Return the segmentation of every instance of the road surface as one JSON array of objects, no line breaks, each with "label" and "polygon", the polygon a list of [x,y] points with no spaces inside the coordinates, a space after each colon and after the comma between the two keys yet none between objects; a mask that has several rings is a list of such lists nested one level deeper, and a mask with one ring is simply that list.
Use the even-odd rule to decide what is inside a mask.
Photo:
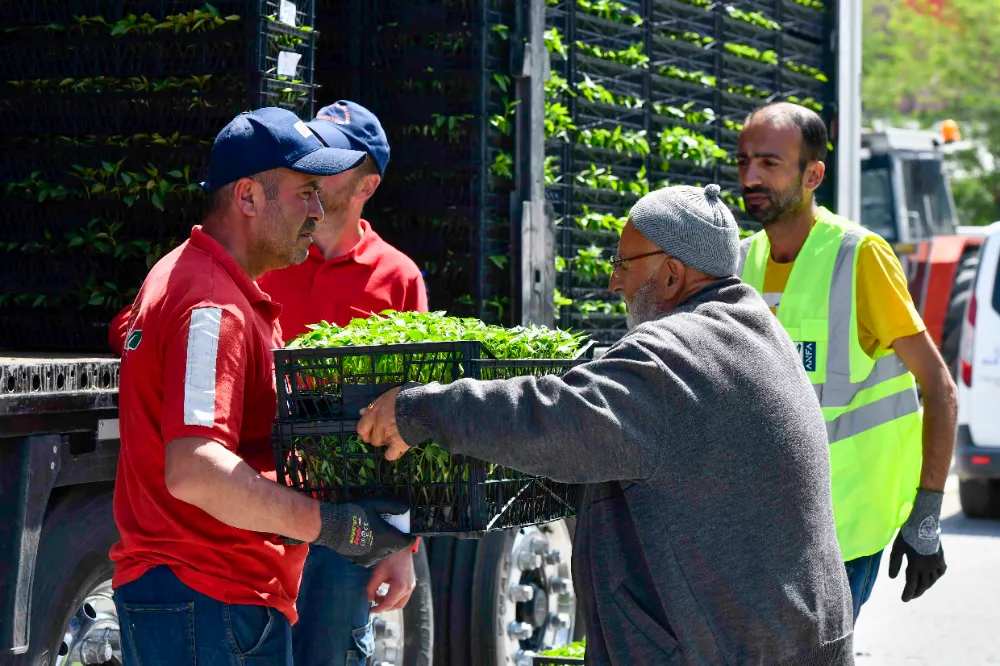
[{"label": "road surface", "polygon": [[977,521],[966,519],[960,512],[956,477],[949,478],[942,514],[942,540],[948,566],[947,574],[922,597],[905,604],[900,601],[903,572],[894,580],[888,578],[889,548],[884,554],[879,575],[870,600],[863,608],[856,627],[855,648],[857,666],[967,666],[1000,665],[1000,521]]}]

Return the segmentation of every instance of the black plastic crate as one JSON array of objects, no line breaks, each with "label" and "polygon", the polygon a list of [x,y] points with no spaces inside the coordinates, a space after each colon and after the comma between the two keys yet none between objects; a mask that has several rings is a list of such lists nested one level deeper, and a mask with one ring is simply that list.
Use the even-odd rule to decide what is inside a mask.
[{"label": "black plastic crate", "polygon": [[[205,6],[205,0],[12,0],[0,4],[0,26],[6,27],[40,25],[55,23],[68,24],[77,16],[100,16],[112,21],[123,18],[130,14],[142,15],[146,13],[159,17],[198,10]],[[248,0],[214,0],[210,3],[219,10],[223,16],[243,11],[248,4]],[[257,0],[251,0],[254,5]]]},{"label": "black plastic crate", "polygon": [[586,662],[581,658],[561,657],[541,656],[536,656],[532,658],[532,666],[567,666],[582,665]]},{"label": "black plastic crate", "polygon": [[64,360],[47,360],[42,363],[26,361],[0,364],[0,395],[19,395],[43,393],[117,389],[119,384],[119,363],[113,359],[68,359]]},{"label": "black plastic crate", "polygon": [[411,532],[425,534],[476,533],[550,521],[574,515],[580,487],[526,474],[460,455],[451,456],[442,468],[421,445],[396,462],[386,461],[382,451],[371,448],[356,437],[359,410],[387,390],[411,381],[448,383],[462,377],[488,379],[560,373],[589,359],[592,347],[588,344],[575,359],[496,360],[479,341],[464,341],[314,349],[284,349],[275,351],[279,414],[272,433],[279,479],[292,487],[323,500],[340,502],[370,496],[390,496],[407,502],[411,507]]},{"label": "black plastic crate", "polygon": [[18,307],[0,307],[0,349],[24,351],[52,351],[109,353],[108,336],[110,323],[117,311],[100,308],[67,309]]}]

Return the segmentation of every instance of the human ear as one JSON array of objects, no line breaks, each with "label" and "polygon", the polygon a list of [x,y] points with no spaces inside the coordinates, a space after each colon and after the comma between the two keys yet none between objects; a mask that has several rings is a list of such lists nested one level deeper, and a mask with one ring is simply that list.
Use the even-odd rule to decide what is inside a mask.
[{"label": "human ear", "polygon": [[365,201],[371,198],[381,181],[381,177],[377,175],[367,175],[362,180],[361,187],[358,194],[362,195]]},{"label": "human ear", "polygon": [[242,178],[235,183],[233,194],[234,201],[237,207],[244,216],[252,217],[257,215],[257,203],[263,199],[263,195],[259,184],[250,178]]},{"label": "human ear", "polygon": [[681,289],[686,268],[683,263],[673,258],[668,258],[663,264],[661,269],[662,273],[662,277],[661,284],[664,285],[664,295],[667,300],[674,297]]},{"label": "human ear", "polygon": [[825,175],[825,163],[819,160],[815,160],[807,164],[803,181],[804,186],[810,191],[816,190],[822,182]]}]

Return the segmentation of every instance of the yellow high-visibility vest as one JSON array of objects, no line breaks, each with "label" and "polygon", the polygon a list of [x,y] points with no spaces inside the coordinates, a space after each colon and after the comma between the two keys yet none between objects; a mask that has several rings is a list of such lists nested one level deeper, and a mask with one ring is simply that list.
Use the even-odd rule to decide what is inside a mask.
[{"label": "yellow high-visibility vest", "polygon": [[[824,413],[830,448],[833,504],[837,535],[845,562],[882,551],[909,515],[919,482],[922,460],[922,427],[915,379],[892,350],[877,349],[872,358],[862,348],[858,339],[856,285],[857,247],[873,233],[821,207],[815,225],[795,260],[776,315],[796,346]],[[771,244],[763,230],[742,242],[740,273],[743,281],[762,293]]]}]

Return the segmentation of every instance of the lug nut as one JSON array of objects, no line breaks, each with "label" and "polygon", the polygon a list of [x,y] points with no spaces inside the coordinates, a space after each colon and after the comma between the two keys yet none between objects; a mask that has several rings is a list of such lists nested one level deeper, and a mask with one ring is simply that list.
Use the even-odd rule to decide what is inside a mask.
[{"label": "lug nut", "polygon": [[562,560],[561,553],[559,550],[554,550],[544,556],[544,560],[547,565],[556,565],[560,564]]},{"label": "lug nut", "polygon": [[527,551],[521,551],[517,556],[517,566],[523,571],[531,571],[541,568],[542,564],[542,557],[531,552]]},{"label": "lug nut", "polygon": [[529,544],[529,549],[532,553],[543,556],[549,553],[550,545],[548,541],[542,538],[533,538]]},{"label": "lug nut", "polygon": [[557,594],[568,594],[570,587],[569,582],[566,578],[560,577],[554,577],[549,580],[548,588],[553,592]]},{"label": "lug nut", "polygon": [[532,625],[522,622],[513,621],[508,624],[507,633],[511,638],[519,640],[526,640],[532,637],[533,631]]},{"label": "lug nut", "polygon": [[534,597],[534,587],[530,585],[511,585],[507,594],[512,601],[520,603],[531,601]]},{"label": "lug nut", "polygon": [[111,644],[103,638],[87,638],[81,643],[80,654],[83,663],[89,665],[103,664],[111,660],[113,653]]},{"label": "lug nut", "polygon": [[556,613],[552,613],[549,617],[549,623],[552,628],[559,630],[568,628],[569,624],[568,620],[561,615]]}]

